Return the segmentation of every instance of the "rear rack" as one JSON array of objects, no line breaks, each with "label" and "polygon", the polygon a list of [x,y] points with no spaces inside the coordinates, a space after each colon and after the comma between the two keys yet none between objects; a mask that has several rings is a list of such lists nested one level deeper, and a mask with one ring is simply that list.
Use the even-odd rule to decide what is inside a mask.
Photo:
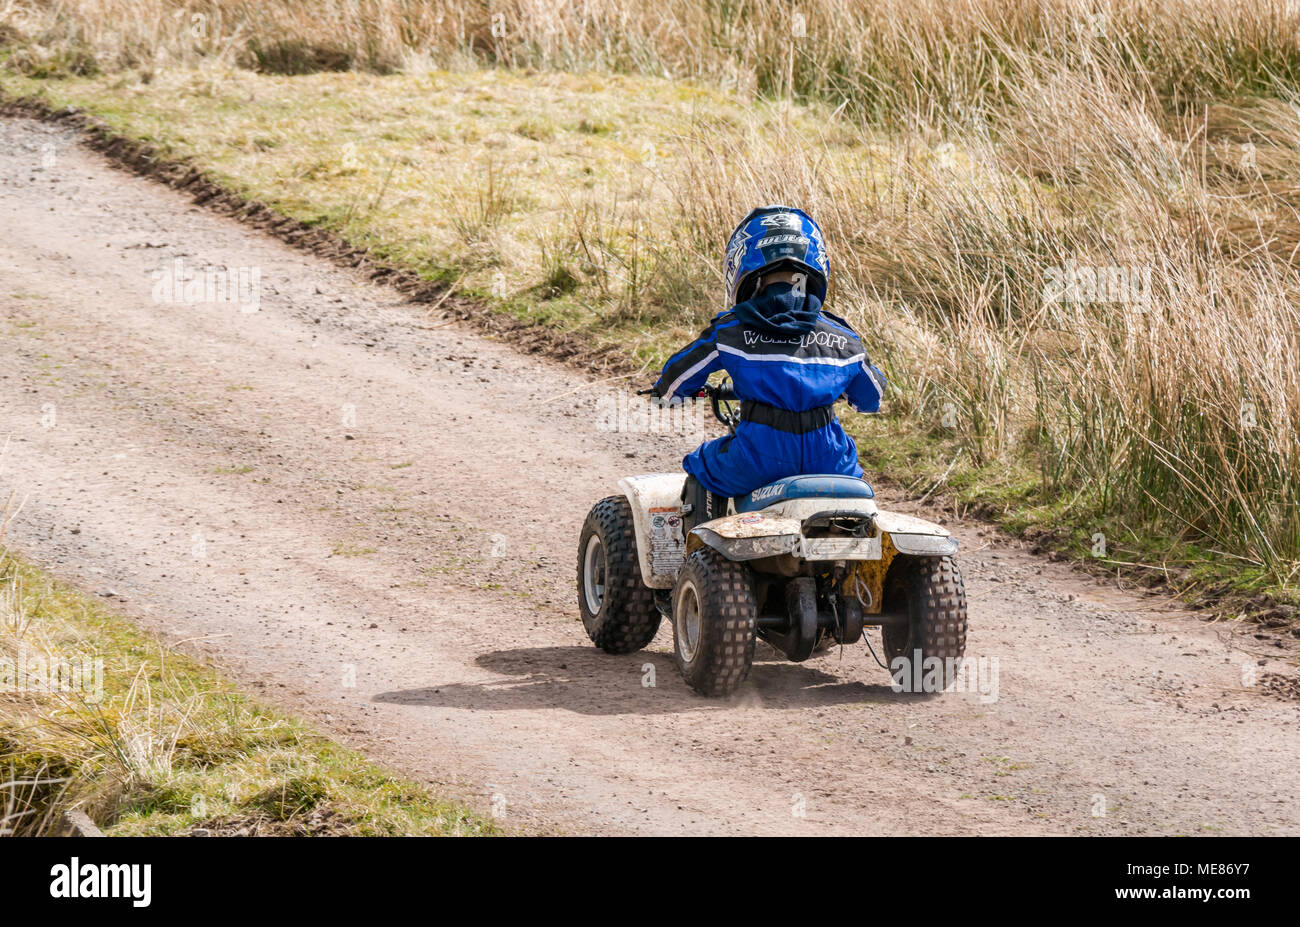
[{"label": "rear rack", "polygon": [[803,519],[800,526],[801,535],[806,538],[819,538],[842,537],[860,539],[873,537],[877,534],[874,514],[853,510],[844,510],[838,509],[818,512]]}]

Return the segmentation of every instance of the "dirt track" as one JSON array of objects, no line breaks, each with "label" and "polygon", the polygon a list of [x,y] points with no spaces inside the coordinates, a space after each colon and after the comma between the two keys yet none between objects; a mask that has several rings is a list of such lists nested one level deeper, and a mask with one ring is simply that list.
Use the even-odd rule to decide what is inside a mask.
[{"label": "dirt track", "polygon": [[[15,119],[0,123],[0,438],[11,435],[0,484],[29,497],[9,539],[20,551],[96,593],[110,593],[147,627],[209,655],[236,679],[394,767],[469,799],[525,829],[612,833],[1003,834],[1023,833],[1300,834],[1300,706],[1242,687],[1242,665],[1274,651],[1244,634],[1239,639],[1152,599],[1129,596],[1029,554],[980,524],[955,521],[971,605],[970,657],[998,659],[998,699],[988,704],[972,693],[919,701],[890,692],[887,677],[861,646],[800,665],[765,659],[734,701],[704,701],[687,693],[672,666],[668,625],[647,653],[613,658],[591,648],[577,619],[573,578],[576,538],[585,510],[625,473],[674,469],[692,437],[605,433],[593,423],[600,386],[561,366],[529,357],[190,203],[181,195],[109,167],[65,129]],[[261,308],[155,303],[153,274],[179,257],[190,267],[260,267]]]}]

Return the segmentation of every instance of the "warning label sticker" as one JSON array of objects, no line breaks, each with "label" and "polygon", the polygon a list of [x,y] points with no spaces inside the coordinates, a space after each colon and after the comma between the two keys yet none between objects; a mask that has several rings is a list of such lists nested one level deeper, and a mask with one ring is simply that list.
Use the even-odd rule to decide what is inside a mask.
[{"label": "warning label sticker", "polygon": [[685,539],[680,511],[678,507],[662,507],[649,509],[651,568],[654,574],[675,575],[683,563],[685,551]]}]

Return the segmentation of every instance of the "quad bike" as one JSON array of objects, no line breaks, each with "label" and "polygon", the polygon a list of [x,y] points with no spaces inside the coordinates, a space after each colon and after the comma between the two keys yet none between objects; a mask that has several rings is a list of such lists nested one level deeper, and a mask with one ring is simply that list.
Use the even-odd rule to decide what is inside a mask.
[{"label": "quad bike", "polygon": [[[619,481],[620,494],[601,499],[588,514],[579,538],[577,571],[579,610],[590,640],[610,654],[630,653],[649,645],[664,617],[673,622],[675,661],[687,685],[704,696],[731,694],[748,676],[758,638],[795,662],[864,638],[864,628],[877,625],[896,690],[936,692],[946,688],[957,674],[966,647],[967,613],[963,580],[953,557],[959,545],[946,529],[922,519],[879,510],[866,480],[839,475],[806,475],[785,478],[728,501],[727,514],[683,531],[685,473],[632,476]],[[734,432],[740,413],[730,383],[705,387],[698,396],[710,399],[714,416]]]}]

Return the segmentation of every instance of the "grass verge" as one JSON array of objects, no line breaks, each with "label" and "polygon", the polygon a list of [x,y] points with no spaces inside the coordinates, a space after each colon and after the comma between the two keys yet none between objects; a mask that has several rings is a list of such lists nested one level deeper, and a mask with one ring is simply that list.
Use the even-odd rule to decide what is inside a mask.
[{"label": "grass verge", "polygon": [[385,772],[356,753],[313,731],[307,724],[247,698],[203,663],[160,644],[102,603],[57,581],[0,549],[0,834],[45,835],[61,833],[65,810],[83,809],[109,835],[493,835],[498,827],[463,805],[437,798],[419,785]]}]

